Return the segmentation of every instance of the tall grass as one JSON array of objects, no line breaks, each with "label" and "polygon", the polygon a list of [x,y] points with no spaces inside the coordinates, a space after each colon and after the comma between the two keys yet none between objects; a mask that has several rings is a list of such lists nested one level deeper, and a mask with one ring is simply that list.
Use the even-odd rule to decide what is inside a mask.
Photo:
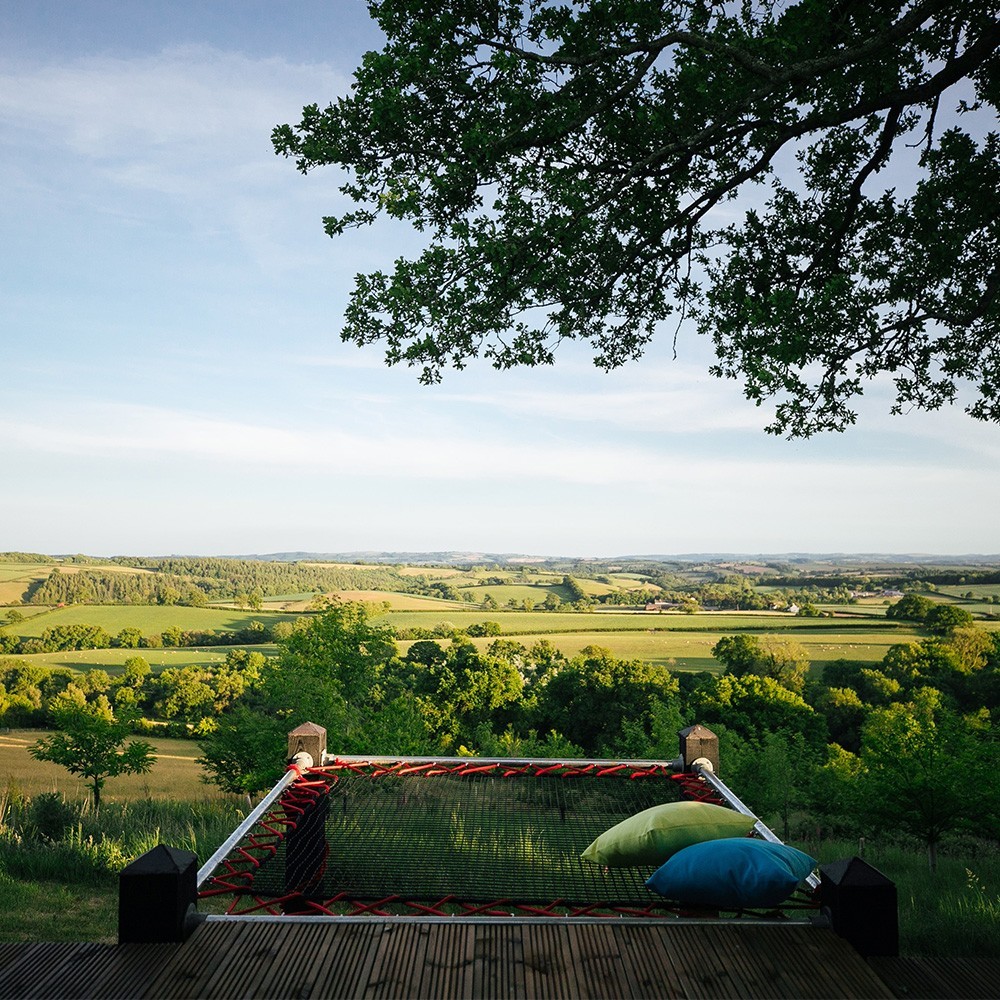
[{"label": "tall grass", "polygon": [[66,801],[58,793],[36,796],[34,800],[21,797],[8,791],[0,793],[0,869],[10,875],[64,881],[100,881],[107,875],[113,876],[135,858],[161,843],[196,853],[201,859],[209,856],[245,816],[234,798],[215,801],[185,802],[147,799],[106,803],[96,812],[89,799]]},{"label": "tall grass", "polygon": [[115,932],[117,905],[117,873],[134,859],[161,843],[194,852],[201,861],[209,857],[244,817],[236,799],[194,802],[153,800],[108,801],[95,813],[89,799],[66,800],[58,793],[46,793],[30,799],[8,789],[0,792],[0,892],[5,904],[0,910],[0,940],[40,939],[57,940],[112,940]]},{"label": "tall grass", "polygon": [[936,872],[929,871],[926,852],[919,847],[890,843],[865,843],[842,841],[803,842],[799,845],[823,863],[858,855],[860,850],[864,859],[896,884],[900,932],[900,954],[912,956],[1000,957],[1000,846],[993,842],[957,839],[940,850]]}]

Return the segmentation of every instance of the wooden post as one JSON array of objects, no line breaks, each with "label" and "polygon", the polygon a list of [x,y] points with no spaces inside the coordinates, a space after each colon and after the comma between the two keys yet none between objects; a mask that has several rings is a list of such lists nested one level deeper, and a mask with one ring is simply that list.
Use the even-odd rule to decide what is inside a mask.
[{"label": "wooden post", "polygon": [[[326,825],[330,807],[329,795],[324,792],[298,820],[285,838],[285,894],[294,897],[282,906],[286,913],[310,912],[304,901],[316,889],[325,856],[326,846]],[[322,765],[326,747],[326,729],[308,721],[289,733],[288,743],[289,761],[305,767]]]},{"label": "wooden post", "polygon": [[305,766],[322,766],[327,744],[327,732],[325,728],[310,722],[306,722],[289,733],[288,740],[288,759],[290,763],[300,754],[307,754],[311,760]]},{"label": "wooden post", "polygon": [[896,885],[889,879],[858,856],[820,866],[820,899],[822,912],[828,916],[834,931],[849,942],[863,956],[898,956],[898,914]]},{"label": "wooden post", "polygon": [[691,771],[695,762],[702,764],[707,761],[713,772],[718,773],[719,769],[719,745],[718,736],[699,723],[680,731],[679,735],[681,756],[684,770]]},{"label": "wooden post", "polygon": [[161,844],[135,860],[122,870],[119,876],[119,908],[118,943],[145,943],[178,942],[185,940],[189,933],[197,900],[197,858],[195,854]]}]

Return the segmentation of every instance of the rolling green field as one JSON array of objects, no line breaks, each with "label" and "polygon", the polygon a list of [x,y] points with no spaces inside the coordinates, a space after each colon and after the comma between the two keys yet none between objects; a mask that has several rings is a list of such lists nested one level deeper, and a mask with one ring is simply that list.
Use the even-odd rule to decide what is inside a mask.
[{"label": "rolling green field", "polygon": [[461,593],[470,593],[478,604],[488,596],[502,606],[512,599],[519,604],[526,599],[534,604],[541,604],[550,593],[558,597],[561,602],[570,602],[572,599],[568,589],[559,584],[548,585],[509,584],[501,585],[487,585],[461,586],[457,588]]},{"label": "rolling green field", "polygon": [[26,637],[39,637],[44,629],[58,625],[72,625],[83,624],[100,626],[113,636],[123,628],[136,627],[147,634],[155,634],[176,626],[183,630],[218,631],[234,631],[249,627],[251,621],[259,621],[269,626],[279,621],[294,621],[296,616],[292,614],[264,611],[253,612],[233,609],[198,608],[179,606],[117,605],[68,605],[8,627],[8,632]]},{"label": "rolling green field", "polygon": [[[376,601],[398,597],[397,606],[386,612],[382,619],[399,629],[422,628],[429,631],[467,628],[490,620],[499,623],[503,635],[530,646],[539,637],[547,637],[569,657],[589,645],[603,646],[620,658],[644,660],[687,671],[720,669],[710,650],[722,636],[742,631],[793,638],[804,645],[814,665],[841,658],[868,664],[878,663],[892,644],[923,639],[925,635],[905,623],[884,619],[884,605],[841,608],[835,617],[809,618],[774,612],[653,613],[616,611],[570,612],[468,610],[466,605],[428,598],[361,591],[345,593],[344,597]],[[7,629],[25,637],[41,635],[43,629],[60,624],[98,624],[113,636],[124,627],[137,627],[145,634],[156,634],[175,626],[187,630],[236,631],[257,620],[267,624],[298,619],[297,613],[265,610],[255,612],[230,608],[193,608],[180,606],[72,605],[33,616]],[[117,675],[128,657],[141,654],[157,672],[164,668],[221,663],[232,646],[194,648],[108,649],[31,654],[24,657],[29,662],[84,671],[97,667]],[[541,593],[541,588],[513,585],[489,589],[499,597],[504,591]],[[276,645],[255,646],[266,655],[275,655]],[[982,622],[987,627],[1000,629],[1000,622]],[[491,639],[475,641],[485,647]],[[404,653],[410,642],[400,641]]]},{"label": "rolling green field", "polygon": [[15,563],[11,564],[2,563],[0,567],[0,604],[19,604],[31,584],[45,579],[51,570],[51,566],[45,566]]},{"label": "rolling green field", "polygon": [[[500,584],[489,584],[482,581],[470,581],[466,583],[451,581],[459,591],[472,593],[478,603],[488,593],[499,603],[503,604],[512,598],[519,602],[526,599],[540,604],[549,593],[555,594],[563,601],[572,603],[573,597],[568,587],[563,584],[563,576],[555,574],[537,574],[519,582],[511,582]],[[589,597],[598,598],[610,594],[631,589],[636,585],[636,581],[630,581],[621,586],[617,586],[590,579],[577,579],[580,590]]]},{"label": "rolling green field", "polygon": [[938,588],[938,593],[944,595],[949,598],[960,599],[971,593],[973,600],[981,600],[990,597],[1000,597],[1000,583],[990,583],[986,584],[965,584],[943,585]]},{"label": "rolling green field", "polygon": [[[568,632],[544,636],[558,649],[570,658],[590,644],[609,649],[617,659],[636,659],[665,666],[673,670],[721,672],[723,666],[711,655],[711,649],[726,632],[608,632],[597,635],[591,632]],[[891,644],[913,640],[918,637],[916,631],[840,633],[799,631],[791,637],[805,648],[815,669],[824,663],[839,659],[873,665],[881,661]],[[529,647],[540,638],[537,634],[504,635]],[[485,637],[470,640],[480,649],[486,649],[495,638]],[[399,642],[400,651],[405,652],[412,642]]]},{"label": "rolling green field", "polygon": [[[342,590],[329,592],[324,595],[346,602],[358,602],[379,604],[386,603],[393,609],[406,610],[447,611],[451,609],[465,610],[468,606],[465,602],[434,597],[389,591],[359,590]],[[273,611],[304,612],[312,609],[315,594],[301,594],[275,597],[268,597],[263,603],[264,608]],[[232,602],[218,602],[215,607],[233,607]]]},{"label": "rolling green field", "polygon": [[[894,622],[865,621],[864,615],[829,619],[803,618],[775,612],[726,612],[697,614],[616,612],[543,612],[466,610],[466,605],[420,598],[411,598],[430,610],[392,609],[384,616],[393,626],[430,628],[447,621],[459,629],[487,621],[499,621],[504,635],[541,634],[562,632],[651,631],[701,631],[722,632],[741,630],[770,631],[841,630],[845,625],[894,629],[906,627]],[[12,634],[39,637],[44,629],[55,625],[86,624],[101,626],[112,635],[131,625],[150,635],[175,626],[185,630],[233,631],[248,627],[253,620],[272,626],[277,621],[296,620],[296,613],[268,611],[249,611],[232,608],[193,608],[181,606],[109,605],[69,605],[7,627]],[[365,597],[382,598],[381,592],[364,592]]]},{"label": "rolling green field", "polygon": [[13,610],[23,618],[27,618],[42,614],[48,613],[53,608],[43,605],[15,605],[6,608],[0,609],[0,627],[9,628],[7,615]]},{"label": "rolling green field", "polygon": [[728,612],[689,614],[678,613],[598,612],[514,612],[477,610],[473,611],[457,611],[444,617],[424,612],[390,612],[385,616],[392,625],[405,628],[420,627],[431,629],[444,621],[462,629],[487,621],[498,621],[504,635],[536,635],[567,632],[591,632],[700,631],[727,634],[733,631],[749,630],[765,632],[792,633],[815,631],[830,633],[877,628],[890,634],[901,630],[909,632],[904,624],[860,616],[847,618],[804,618],[776,612]]},{"label": "rolling green field", "polygon": [[335,592],[335,596],[341,601],[348,602],[388,603],[393,610],[420,610],[437,613],[446,612],[453,610],[464,610],[468,606],[462,601],[456,601],[443,598],[386,591],[358,590],[344,590]]},{"label": "rolling green field", "polygon": [[[149,649],[100,649],[29,654],[20,654],[15,659],[51,668],[65,668],[82,671],[98,668],[105,669],[112,677],[122,672],[125,661],[131,657],[139,656],[146,660],[156,674],[164,668],[177,668],[192,665],[202,666],[222,663],[230,650],[247,646],[214,646],[210,647],[177,647]],[[258,644],[251,647],[269,657],[277,652],[276,644]]]},{"label": "rolling green field", "polygon": [[851,605],[815,603],[815,606],[818,610],[838,616],[863,616],[885,618],[885,613],[889,604],[885,599],[877,598],[863,598]]}]

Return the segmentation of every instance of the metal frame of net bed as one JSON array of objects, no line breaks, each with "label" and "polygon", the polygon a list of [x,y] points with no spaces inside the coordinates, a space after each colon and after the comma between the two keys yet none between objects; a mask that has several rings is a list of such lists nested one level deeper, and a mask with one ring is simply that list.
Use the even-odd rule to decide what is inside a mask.
[{"label": "metal frame of net bed", "polygon": [[[683,798],[714,802],[753,815],[706,765],[685,771],[682,761],[577,761],[459,758],[330,756],[322,753],[316,767],[308,757],[292,763],[282,780],[197,873],[200,899],[225,902],[226,916],[397,917],[554,918],[719,916],[691,911],[648,890],[643,883],[655,868],[605,868],[579,857],[596,836],[627,817],[654,805]],[[814,908],[818,879],[814,876],[778,912],[733,914],[787,918],[795,912]],[[754,834],[776,842],[778,838],[758,820]]]}]

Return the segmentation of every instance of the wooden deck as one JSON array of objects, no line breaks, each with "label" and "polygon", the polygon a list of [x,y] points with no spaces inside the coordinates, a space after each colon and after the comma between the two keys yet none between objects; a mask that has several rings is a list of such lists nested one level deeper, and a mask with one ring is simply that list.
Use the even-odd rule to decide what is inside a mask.
[{"label": "wooden deck", "polygon": [[870,965],[898,997],[968,1000],[996,1000],[1000,995],[1000,959],[978,958],[910,958],[880,957],[868,959]]},{"label": "wooden deck", "polygon": [[232,997],[497,998],[891,998],[894,994],[866,961],[830,930],[802,924],[662,923],[619,920],[584,922],[558,921],[350,920],[320,922],[287,918],[279,922],[213,921],[202,924],[183,945],[0,944],[0,998],[228,998]]}]

